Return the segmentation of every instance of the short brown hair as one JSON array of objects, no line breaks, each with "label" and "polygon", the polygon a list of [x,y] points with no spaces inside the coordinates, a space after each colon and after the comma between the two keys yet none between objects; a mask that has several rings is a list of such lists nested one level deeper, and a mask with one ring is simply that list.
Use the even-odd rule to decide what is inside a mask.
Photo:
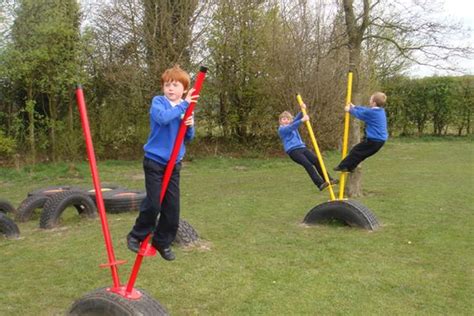
[{"label": "short brown hair", "polygon": [[293,115],[289,112],[287,111],[282,112],[279,116],[279,120],[284,117],[291,119],[293,119]]},{"label": "short brown hair", "polygon": [[375,92],[372,96],[373,100],[377,105],[377,106],[381,107],[385,105],[387,97],[384,93],[380,92]]},{"label": "short brown hair", "polygon": [[175,64],[172,68],[165,70],[161,77],[161,84],[163,88],[164,83],[172,81],[176,81],[180,82],[183,86],[184,87],[184,91],[187,91],[189,87],[190,83],[190,77],[188,73],[181,69],[179,65]]}]

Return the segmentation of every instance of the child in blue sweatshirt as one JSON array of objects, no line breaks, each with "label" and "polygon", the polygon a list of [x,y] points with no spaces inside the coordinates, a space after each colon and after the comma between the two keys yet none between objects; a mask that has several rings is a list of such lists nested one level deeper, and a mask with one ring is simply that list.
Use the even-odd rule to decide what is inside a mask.
[{"label": "child in blue sweatshirt", "polygon": [[[127,237],[128,248],[134,252],[138,252],[140,244],[148,234],[153,233],[152,244],[158,251],[163,258],[170,261],[176,258],[170,247],[176,236],[179,223],[179,216],[180,210],[179,199],[180,195],[179,184],[181,161],[185,153],[185,143],[182,144],[162,204],[160,204],[160,195],[163,176],[173,148],[184,113],[192,101],[196,102],[199,96],[192,96],[194,89],[188,90],[190,83],[190,76],[177,65],[163,72],[161,79],[162,89],[164,94],[153,98],[150,109],[150,132],[147,143],[143,146],[145,151],[143,164],[145,177],[146,197],[141,204],[139,213],[134,226]],[[185,142],[190,141],[194,136],[194,120],[191,115],[185,122],[188,127],[185,137]],[[158,222],[156,222],[158,215],[160,215]]]},{"label": "child in blue sweatshirt", "polygon": [[[287,153],[292,160],[304,167],[313,182],[318,188],[321,191],[328,187],[328,183],[323,180],[323,172],[315,154],[307,148],[300,135],[298,129],[302,122],[308,121],[309,119],[308,115],[304,115],[300,112],[294,117],[287,111],[283,111],[279,117],[279,124],[278,133],[284,147],[285,152]],[[328,173],[331,184],[337,184],[338,180],[331,178]],[[305,107],[304,103],[302,106]]]},{"label": "child in blue sweatshirt", "polygon": [[385,94],[381,92],[375,92],[370,98],[369,107],[355,106],[352,103],[345,107],[345,111],[348,112],[355,117],[365,122],[365,132],[366,136],[363,141],[352,148],[350,152],[334,169],[335,171],[352,172],[362,161],[378,152],[382,147],[388,138],[386,113],[383,108],[387,98]]}]

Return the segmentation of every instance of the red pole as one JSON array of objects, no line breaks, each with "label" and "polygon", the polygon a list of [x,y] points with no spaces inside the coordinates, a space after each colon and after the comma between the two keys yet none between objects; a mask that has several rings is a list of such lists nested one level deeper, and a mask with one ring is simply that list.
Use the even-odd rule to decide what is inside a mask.
[{"label": "red pole", "polygon": [[[192,115],[196,102],[191,102],[186,111],[178,132],[170,158],[167,165],[163,179],[161,192],[160,197],[160,205],[164,198],[171,175],[173,170],[176,163],[176,159],[181,148],[184,138],[186,132],[188,127],[184,123],[188,117],[189,118]],[[195,90],[192,95],[197,95],[199,94],[203,84],[207,70],[206,67],[201,66],[200,71],[196,77],[196,81],[194,87]]]},{"label": "red pole", "polygon": [[[187,127],[184,123],[188,117],[192,115],[196,102],[192,101],[188,107],[185,113],[180,126],[169,161],[166,167],[162,183],[162,187],[160,195],[160,205],[164,198],[171,175],[175,165],[177,157],[182,145]],[[132,271],[126,290],[126,293],[131,293],[139,271],[144,254],[146,253],[146,249],[151,235],[148,235],[142,243],[135,262]],[[207,67],[201,66],[198,74],[197,75],[194,87],[195,90],[192,95],[199,95],[207,72]]]},{"label": "red pole", "polygon": [[81,119],[84,137],[85,139],[89,163],[96,195],[96,201],[100,217],[102,229],[108,257],[108,262],[107,266],[110,266],[113,280],[114,288],[119,288],[120,283],[117,266],[118,263],[115,259],[113,248],[106,216],[105,208],[103,200],[98,171],[96,166],[96,162],[93,144],[92,141],[87,113],[82,87],[78,84],[76,91],[76,97]]}]

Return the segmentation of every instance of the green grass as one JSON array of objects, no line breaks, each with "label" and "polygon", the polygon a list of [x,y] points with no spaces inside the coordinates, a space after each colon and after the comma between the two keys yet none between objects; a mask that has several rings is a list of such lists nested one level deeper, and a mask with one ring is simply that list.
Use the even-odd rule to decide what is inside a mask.
[{"label": "green grass", "polygon": [[[474,143],[468,139],[459,141],[391,141],[375,156],[363,164],[363,184],[365,195],[359,200],[376,214],[383,227],[374,233],[337,225],[306,227],[300,223],[310,208],[327,200],[329,195],[317,191],[302,168],[288,159],[241,159],[217,158],[195,159],[184,166],[181,181],[182,199],[182,215],[198,232],[204,241],[199,247],[188,249],[176,248],[177,260],[171,263],[158,258],[145,258],[136,286],[144,289],[175,315],[474,315],[474,263],[472,226],[474,222]],[[38,220],[20,224],[21,240],[7,240],[0,237],[0,315],[63,315],[75,299],[96,288],[111,285],[110,272],[97,266],[107,261],[99,220],[79,220],[71,208],[59,229],[47,231],[38,229]],[[50,185],[69,184],[91,187],[88,164],[84,162],[79,164],[40,165],[19,170],[0,169],[1,196],[18,205],[30,190]],[[143,189],[143,174],[140,161],[108,161],[98,164],[102,183],[114,183],[135,189]],[[127,281],[135,256],[126,249],[125,238],[135,219],[136,213],[108,215],[116,256],[129,262],[119,269],[122,282]],[[328,167],[336,165],[339,153],[325,153]]]}]

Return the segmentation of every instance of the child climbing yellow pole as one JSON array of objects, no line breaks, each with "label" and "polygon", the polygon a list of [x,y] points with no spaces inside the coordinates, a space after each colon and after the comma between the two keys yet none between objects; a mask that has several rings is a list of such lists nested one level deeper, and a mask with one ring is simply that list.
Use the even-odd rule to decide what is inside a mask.
[{"label": "child climbing yellow pole", "polygon": [[[325,181],[329,184],[328,187],[330,194],[330,196],[331,200],[336,200],[335,195],[326,169],[324,163],[321,153],[311,126],[311,124],[309,120],[305,122],[305,123],[312,141],[314,149],[323,172],[323,176]],[[302,97],[298,94],[296,96],[298,104],[300,105],[303,115],[307,115],[306,108],[302,107],[303,103]]]},{"label": "child climbing yellow pole", "polygon": [[[350,116],[349,112],[345,112],[344,125],[343,145],[342,150],[342,160],[347,156],[348,146],[349,130],[350,120]],[[352,95],[351,97],[352,91],[352,83],[353,73],[349,71],[348,76],[347,89],[346,102],[345,107],[351,103]],[[342,172],[340,176],[340,183],[339,198],[341,201],[344,197],[345,184],[347,176],[347,172]]]}]

